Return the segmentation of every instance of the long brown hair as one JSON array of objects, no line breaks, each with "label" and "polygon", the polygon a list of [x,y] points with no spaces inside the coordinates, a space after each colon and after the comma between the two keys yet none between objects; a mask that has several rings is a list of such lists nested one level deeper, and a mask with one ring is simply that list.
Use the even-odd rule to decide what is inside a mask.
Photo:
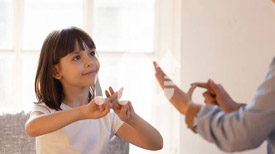
[{"label": "long brown hair", "polygon": [[[57,110],[62,110],[60,107],[64,97],[62,84],[58,80],[53,77],[53,66],[59,63],[60,59],[75,50],[75,42],[77,42],[82,50],[84,50],[83,42],[91,49],[95,49],[96,47],[91,37],[87,33],[80,29],[76,27],[69,27],[59,30],[53,31],[48,35],[44,41],[41,49],[39,61],[36,74],[35,81],[35,91],[37,99],[38,99],[38,103],[43,102],[50,108]],[[90,101],[94,96],[94,88],[90,87],[90,91],[88,100]]]}]

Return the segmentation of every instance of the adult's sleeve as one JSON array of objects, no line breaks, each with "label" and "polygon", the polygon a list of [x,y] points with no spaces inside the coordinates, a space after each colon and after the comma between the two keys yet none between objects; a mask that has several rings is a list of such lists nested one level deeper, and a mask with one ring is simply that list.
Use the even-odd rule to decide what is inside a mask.
[{"label": "adult's sleeve", "polygon": [[265,79],[261,85],[257,89],[255,97],[244,107],[242,107],[237,111],[227,114],[223,113],[217,106],[205,106],[201,107],[194,118],[194,123],[193,123],[195,131],[201,136],[208,141],[216,144],[221,150],[229,152],[241,151],[244,150],[258,147],[272,132],[275,128],[275,119],[274,121],[275,113],[275,57],[270,66]]}]

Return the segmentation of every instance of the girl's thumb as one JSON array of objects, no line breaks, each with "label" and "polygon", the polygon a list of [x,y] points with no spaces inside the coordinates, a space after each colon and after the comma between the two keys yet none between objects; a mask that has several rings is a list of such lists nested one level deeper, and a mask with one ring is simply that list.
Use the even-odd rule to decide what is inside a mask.
[{"label": "girl's thumb", "polygon": [[124,114],[127,110],[128,103],[124,105],[122,105],[121,110]]}]

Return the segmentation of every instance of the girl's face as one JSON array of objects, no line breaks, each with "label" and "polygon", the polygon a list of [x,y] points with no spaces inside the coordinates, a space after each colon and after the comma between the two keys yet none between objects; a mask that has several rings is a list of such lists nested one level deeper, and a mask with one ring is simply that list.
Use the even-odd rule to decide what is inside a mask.
[{"label": "girl's face", "polygon": [[95,49],[91,49],[84,43],[83,42],[84,50],[80,48],[78,43],[76,43],[75,47],[75,51],[65,56],[65,57],[61,58],[59,64],[55,65],[54,68],[54,72],[53,76],[60,81],[63,87],[67,85],[67,86],[82,87],[88,87],[94,85],[94,84],[96,80],[98,71],[99,71],[100,65],[95,53]]}]

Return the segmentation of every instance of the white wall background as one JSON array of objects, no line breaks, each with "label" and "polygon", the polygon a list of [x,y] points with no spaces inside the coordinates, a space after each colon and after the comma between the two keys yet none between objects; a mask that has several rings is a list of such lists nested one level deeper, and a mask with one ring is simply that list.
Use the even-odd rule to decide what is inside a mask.
[{"label": "white wall background", "polygon": [[[275,54],[275,17],[272,2],[271,0],[182,0],[183,7],[182,12],[182,42],[181,65],[181,84],[183,89],[186,90],[189,88],[189,84],[196,81],[205,81],[210,78],[214,79],[215,81],[220,82],[236,101],[245,102],[249,102],[253,96],[257,87],[263,79],[268,66]],[[206,142],[198,135],[196,135],[186,128],[185,118],[183,115],[180,120],[180,154],[198,154],[205,153],[218,154],[223,153],[213,144]],[[249,150],[241,154],[253,154],[266,153],[266,145],[264,142],[261,147],[255,150]],[[200,96],[203,90],[197,90],[193,97],[196,102],[202,103],[204,99]]]}]

